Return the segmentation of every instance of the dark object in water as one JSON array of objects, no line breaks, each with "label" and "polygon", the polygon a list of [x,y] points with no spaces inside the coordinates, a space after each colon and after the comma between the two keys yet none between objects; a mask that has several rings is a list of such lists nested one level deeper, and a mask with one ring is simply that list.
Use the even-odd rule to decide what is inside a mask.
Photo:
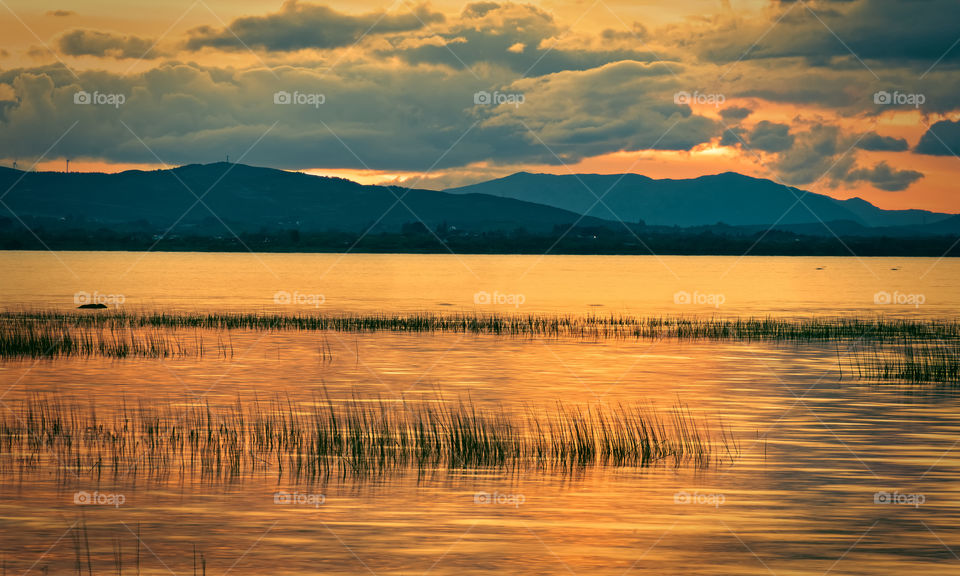
[{"label": "dark object in water", "polygon": [[90,304],[85,304],[78,306],[78,309],[106,309],[109,307],[102,303],[92,303]]}]

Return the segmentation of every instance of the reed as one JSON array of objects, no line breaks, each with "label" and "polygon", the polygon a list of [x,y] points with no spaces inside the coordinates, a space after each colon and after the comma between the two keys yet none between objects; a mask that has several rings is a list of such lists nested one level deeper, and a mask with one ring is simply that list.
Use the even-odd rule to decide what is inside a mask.
[{"label": "reed", "polygon": [[854,371],[859,378],[878,381],[895,381],[909,383],[934,383],[954,385],[960,385],[960,341],[932,342],[903,341],[898,343],[861,347],[853,351],[851,358]]},{"label": "reed", "polygon": [[663,414],[646,405],[620,405],[613,408],[557,405],[549,410],[531,410],[515,416],[501,409],[487,410],[469,401],[446,402],[364,401],[355,397],[345,402],[317,401],[295,405],[288,399],[236,403],[230,406],[151,404],[142,402],[131,408],[124,403],[104,418],[92,407],[87,410],[53,397],[33,395],[8,410],[0,422],[0,476],[52,471],[64,480],[94,480],[145,477],[162,480],[173,477],[218,482],[228,481],[248,475],[270,475],[313,481],[334,474],[364,476],[405,469],[562,467],[572,469],[594,465],[646,467],[657,463],[703,468],[734,459],[739,449],[731,432],[721,425],[715,437],[707,424],[679,405]]},{"label": "reed", "polygon": [[663,316],[656,317],[606,316],[438,314],[346,314],[292,315],[228,313],[197,314],[139,313],[112,310],[92,313],[46,311],[0,313],[0,357],[87,355],[161,357],[183,355],[204,355],[201,332],[212,330],[220,333],[216,350],[218,355],[232,355],[232,346],[221,339],[233,330],[434,333],[459,333],[533,338],[636,339],[661,338],[751,341],[755,340],[809,342],[860,340],[879,342],[902,340],[960,340],[960,321],[841,317],[787,318],[743,318]]},{"label": "reed", "polygon": [[53,317],[36,319],[18,316],[0,318],[0,357],[29,357],[96,356],[116,358],[139,357],[159,358],[178,357],[201,357],[214,351],[217,356],[228,357],[233,355],[232,342],[219,335],[215,347],[205,346],[202,331],[198,329],[188,332],[166,327],[142,325],[120,322],[96,323],[75,322],[63,317]]}]

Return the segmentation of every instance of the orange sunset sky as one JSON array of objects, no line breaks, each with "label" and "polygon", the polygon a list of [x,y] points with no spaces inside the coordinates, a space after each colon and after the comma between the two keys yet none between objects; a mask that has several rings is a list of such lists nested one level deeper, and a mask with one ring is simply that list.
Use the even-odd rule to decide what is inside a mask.
[{"label": "orange sunset sky", "polygon": [[0,164],[62,171],[69,157],[71,171],[114,171],[224,160],[345,177],[360,181],[442,189],[523,171],[561,173],[634,173],[678,179],[733,170],[844,199],[858,195],[883,208],[917,208],[960,213],[956,184],[960,170],[960,10],[954,0],[582,0],[542,2],[346,2],[186,0],[143,5],[117,0],[71,1],[1,0],[0,17]]}]

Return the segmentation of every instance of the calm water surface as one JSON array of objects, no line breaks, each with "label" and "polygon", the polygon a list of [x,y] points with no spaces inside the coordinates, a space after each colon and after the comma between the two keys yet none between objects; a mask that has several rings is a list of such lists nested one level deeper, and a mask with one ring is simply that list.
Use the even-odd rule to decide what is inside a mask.
[{"label": "calm water surface", "polygon": [[[860,313],[955,315],[960,309],[960,293],[956,290],[960,263],[953,259],[913,258],[755,257],[514,256],[279,254],[0,252],[3,275],[0,291],[3,307],[73,308],[77,293],[123,296],[125,307],[173,310],[264,310],[381,311],[489,311],[531,313],[684,313],[742,315],[794,315]],[[277,295],[290,295],[290,304],[277,305]],[[491,305],[481,304],[489,293]]]},{"label": "calm water surface", "polygon": [[[117,545],[131,574],[140,527],[142,574],[192,574],[194,544],[211,574],[850,574],[960,574],[960,402],[951,389],[853,381],[837,367],[846,345],[525,339],[451,334],[319,334],[236,332],[232,358],[6,361],[0,364],[0,409],[7,410],[32,393],[51,393],[107,412],[125,401],[220,405],[278,394],[304,404],[320,395],[420,399],[468,397],[484,406],[510,411],[523,407],[644,401],[664,410],[680,400],[699,416],[731,426],[742,444],[736,463],[706,470],[657,466],[645,469],[593,467],[577,471],[409,471],[373,479],[335,478],[314,485],[252,476],[227,486],[168,479],[63,482],[42,474],[0,477],[0,554],[9,573],[73,574],[75,562],[72,526],[86,522],[95,574],[111,572]],[[960,266],[954,261],[933,259],[457,256],[68,253],[0,253],[2,302],[5,309],[74,308],[74,295],[122,296],[127,309],[337,312],[447,312],[774,315],[847,314],[958,318]],[[123,506],[76,506],[72,499],[76,490],[124,494]],[[324,496],[322,506],[274,504],[276,490]]]}]

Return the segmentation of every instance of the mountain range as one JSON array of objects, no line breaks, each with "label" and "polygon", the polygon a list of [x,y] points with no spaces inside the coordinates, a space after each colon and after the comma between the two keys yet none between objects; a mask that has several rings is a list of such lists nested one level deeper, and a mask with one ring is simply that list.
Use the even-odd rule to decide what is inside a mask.
[{"label": "mountain range", "polygon": [[236,232],[285,229],[313,232],[333,230],[351,232],[397,232],[405,224],[423,222],[432,228],[445,221],[468,230],[509,230],[522,226],[533,232],[542,232],[577,221],[578,215],[558,208],[485,194],[451,194],[437,191],[362,185],[349,180],[237,164],[217,163],[154,171],[127,171],[115,174],[43,172],[25,173],[0,168],[0,189],[9,191],[3,200],[18,217],[42,222],[47,226],[66,225],[86,227],[148,226],[156,230],[199,235],[225,233],[225,226]]},{"label": "mountain range", "polygon": [[446,191],[458,194],[479,193],[543,204],[602,219],[629,222],[641,221],[651,226],[701,226],[722,223],[733,226],[757,226],[811,224],[834,222],[852,222],[865,227],[922,226],[949,219],[953,215],[922,210],[883,210],[859,198],[842,200],[731,172],[688,179],[654,179],[636,174],[604,175],[589,174],[575,175],[534,174],[523,172],[506,177]]},{"label": "mountain range", "polygon": [[0,167],[0,185],[7,214],[0,214],[0,226],[14,226],[16,218],[33,226],[90,229],[142,229],[204,236],[224,233],[225,226],[236,231],[281,230],[395,233],[413,224],[469,232],[524,230],[541,234],[576,224],[581,227],[716,227],[748,233],[773,227],[810,235],[842,233],[855,235],[898,236],[950,235],[960,233],[960,216],[921,210],[884,210],[858,198],[842,200],[731,172],[689,179],[654,179],[639,175],[560,175],[521,173],[468,186],[441,191],[365,185],[342,179],[236,164],[216,163],[153,171],[127,171],[114,174],[92,173],[26,172]]}]

